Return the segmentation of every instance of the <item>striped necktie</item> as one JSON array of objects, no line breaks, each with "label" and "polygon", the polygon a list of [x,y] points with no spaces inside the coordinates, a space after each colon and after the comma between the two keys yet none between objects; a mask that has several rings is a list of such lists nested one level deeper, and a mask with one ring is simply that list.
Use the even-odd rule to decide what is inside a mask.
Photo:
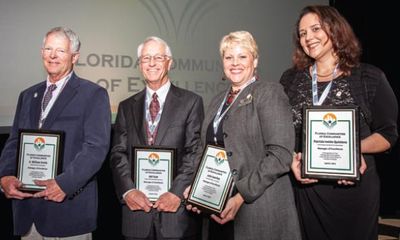
[{"label": "striped necktie", "polygon": [[51,100],[53,91],[57,88],[56,84],[52,84],[50,85],[49,85],[43,99],[42,108],[43,112],[45,110],[50,101]]}]

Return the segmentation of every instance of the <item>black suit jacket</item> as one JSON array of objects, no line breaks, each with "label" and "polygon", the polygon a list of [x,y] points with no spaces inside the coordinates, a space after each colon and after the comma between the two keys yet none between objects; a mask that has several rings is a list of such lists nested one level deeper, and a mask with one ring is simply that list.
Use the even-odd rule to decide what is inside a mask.
[{"label": "black suit jacket", "polygon": [[[132,160],[133,156],[132,149],[133,146],[147,145],[147,140],[145,124],[145,104],[146,88],[144,90],[125,100],[120,103],[114,129],[113,143],[110,161],[116,192],[122,204],[122,232],[124,236],[140,238],[144,238],[148,236],[154,219],[158,218],[157,222],[164,237],[171,238],[179,238],[197,234],[199,225],[195,217],[181,206],[176,213],[160,213],[153,209],[149,214],[143,211],[131,211],[124,203],[122,196],[125,192],[135,187],[132,177]],[[196,167],[194,163],[193,155],[200,139],[200,130],[202,121],[204,117],[203,103],[201,97],[189,91],[176,87],[172,83],[166,98],[155,141],[155,146],[164,146],[177,148],[176,163],[177,174],[173,181],[170,191],[179,197],[183,198],[183,191],[191,182]]]}]

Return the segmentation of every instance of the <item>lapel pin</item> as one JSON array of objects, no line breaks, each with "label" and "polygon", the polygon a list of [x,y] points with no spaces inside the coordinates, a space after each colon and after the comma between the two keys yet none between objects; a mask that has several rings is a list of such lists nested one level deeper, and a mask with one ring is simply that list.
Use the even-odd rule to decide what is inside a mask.
[{"label": "lapel pin", "polygon": [[36,91],[34,94],[34,98],[37,98],[38,94]]},{"label": "lapel pin", "polygon": [[252,95],[249,93],[246,97],[246,98],[240,100],[239,105],[239,106],[243,106],[252,102]]}]

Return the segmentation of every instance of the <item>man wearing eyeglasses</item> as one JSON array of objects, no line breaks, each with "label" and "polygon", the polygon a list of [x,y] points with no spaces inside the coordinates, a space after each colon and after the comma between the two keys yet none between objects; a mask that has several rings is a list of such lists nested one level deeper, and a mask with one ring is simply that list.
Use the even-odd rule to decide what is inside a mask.
[{"label": "man wearing eyeglasses", "polygon": [[[189,91],[174,86],[170,81],[168,74],[172,64],[172,56],[170,48],[165,41],[157,37],[148,37],[138,48],[138,53],[140,68],[146,83],[145,89],[120,103],[114,128],[113,145],[111,151],[110,163],[117,195],[122,205],[122,232],[126,240],[147,239],[199,239],[199,235],[201,223],[199,218],[186,211],[182,203],[184,189],[190,184],[196,167],[192,156],[200,140],[200,128],[204,116],[203,103],[201,97]],[[134,168],[140,168],[134,149],[141,146],[147,146],[150,154],[152,148],[171,148],[176,150],[176,155],[173,159],[176,171],[170,188],[160,194],[158,198],[154,199],[147,195],[135,180],[146,177],[146,172],[134,171]],[[157,164],[156,159],[151,162]],[[143,164],[149,164],[141,160]],[[138,178],[138,174],[144,175]]]},{"label": "man wearing eyeglasses", "polygon": [[[52,29],[45,35],[41,53],[44,67],[47,73],[47,79],[25,90],[20,94],[11,132],[0,158],[0,183],[6,197],[12,199],[14,223],[14,235],[20,235],[22,240],[90,240],[97,223],[97,181],[95,175],[102,165],[109,149],[111,126],[111,115],[108,95],[105,89],[90,81],[82,79],[74,73],[73,68],[79,57],[80,42],[78,36],[70,29],[62,27],[57,27]],[[27,179],[31,177],[36,180],[25,182],[23,178],[14,177],[19,167],[16,160],[18,150],[23,156],[25,168],[21,171],[25,173]],[[18,131],[23,129],[33,131],[32,140],[25,140],[24,144],[18,143],[20,139]],[[52,166],[48,163],[57,158],[60,171],[54,178],[49,173]],[[64,133],[64,141],[58,143],[47,136],[57,132]],[[22,190],[23,185],[30,186],[38,191],[28,192]],[[61,152],[60,158],[57,157],[56,152]]]}]

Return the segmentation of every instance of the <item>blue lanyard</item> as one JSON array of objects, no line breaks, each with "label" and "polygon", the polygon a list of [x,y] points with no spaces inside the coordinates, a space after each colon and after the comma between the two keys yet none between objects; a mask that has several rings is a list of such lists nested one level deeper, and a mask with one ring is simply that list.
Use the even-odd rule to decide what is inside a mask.
[{"label": "blue lanyard", "polygon": [[318,99],[318,95],[317,80],[318,82],[317,73],[317,69],[316,62],[313,66],[312,71],[312,93],[313,105],[318,106],[322,105],[322,104],[326,98],[331,88],[333,80],[335,77],[337,72],[338,64],[336,65],[334,70],[332,74],[332,79],[328,85],[326,87],[321,95],[320,99],[319,97]]}]

